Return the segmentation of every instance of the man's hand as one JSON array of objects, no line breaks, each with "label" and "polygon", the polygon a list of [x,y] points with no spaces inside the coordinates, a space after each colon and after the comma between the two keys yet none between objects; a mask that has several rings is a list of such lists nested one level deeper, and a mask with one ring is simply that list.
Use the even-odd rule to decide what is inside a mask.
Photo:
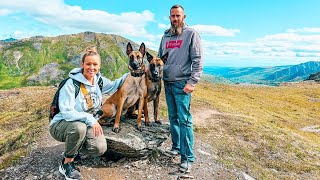
[{"label": "man's hand", "polygon": [[194,90],[194,86],[193,86],[190,84],[186,84],[183,90],[184,92],[188,94],[193,92]]},{"label": "man's hand", "polygon": [[103,134],[103,132],[102,128],[98,122],[96,122],[92,127],[94,135],[96,136],[94,137],[98,137],[98,136]]}]

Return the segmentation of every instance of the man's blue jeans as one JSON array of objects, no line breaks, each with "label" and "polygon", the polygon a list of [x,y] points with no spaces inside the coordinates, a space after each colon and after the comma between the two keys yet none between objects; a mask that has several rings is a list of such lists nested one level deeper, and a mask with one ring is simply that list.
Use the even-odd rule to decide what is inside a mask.
[{"label": "man's blue jeans", "polygon": [[175,82],[164,82],[165,90],[166,100],[168,108],[169,119],[170,123],[172,143],[172,149],[180,150],[181,158],[181,162],[193,162],[195,158],[193,153],[194,137],[193,132],[192,117],[190,113],[191,94],[187,94],[183,91],[185,84],[186,86],[186,81],[179,81]]}]

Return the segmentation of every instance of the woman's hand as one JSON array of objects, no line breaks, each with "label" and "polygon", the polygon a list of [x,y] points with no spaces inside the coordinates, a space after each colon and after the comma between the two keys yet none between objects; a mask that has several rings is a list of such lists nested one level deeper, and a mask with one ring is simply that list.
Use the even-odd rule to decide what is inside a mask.
[{"label": "woman's hand", "polygon": [[94,135],[96,136],[94,137],[98,137],[98,136],[103,134],[103,132],[102,128],[98,122],[96,122],[92,127]]}]

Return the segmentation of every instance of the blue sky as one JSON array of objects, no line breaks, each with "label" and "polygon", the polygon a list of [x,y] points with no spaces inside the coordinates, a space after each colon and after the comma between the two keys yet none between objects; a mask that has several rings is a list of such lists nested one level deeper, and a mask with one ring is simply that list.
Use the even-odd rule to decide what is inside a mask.
[{"label": "blue sky", "polygon": [[77,33],[87,31],[121,35],[138,43],[145,42],[147,47],[157,51],[163,31],[169,27],[169,8],[175,4],[181,4],[185,9],[186,18],[185,22],[190,26],[200,32],[203,44],[205,65],[246,67],[251,66],[264,66],[287,65],[320,60],[320,21],[319,0],[220,0],[174,1],[164,0],[158,1],[138,0],[132,1],[116,0],[64,0],[6,0],[0,2],[0,39],[15,38],[20,39],[39,35],[48,36]]}]

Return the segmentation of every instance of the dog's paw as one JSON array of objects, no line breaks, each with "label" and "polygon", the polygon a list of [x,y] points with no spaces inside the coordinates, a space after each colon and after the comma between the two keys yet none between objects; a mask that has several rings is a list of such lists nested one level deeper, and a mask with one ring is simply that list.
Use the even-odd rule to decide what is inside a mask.
[{"label": "dog's paw", "polygon": [[147,122],[145,122],[146,127],[147,126],[151,126],[151,122],[149,121]]},{"label": "dog's paw", "polygon": [[112,131],[116,133],[119,133],[120,132],[120,128],[113,128]]},{"label": "dog's paw", "polygon": [[161,125],[162,123],[162,121],[160,120],[156,120],[155,123]]},{"label": "dog's paw", "polygon": [[142,126],[137,126],[137,128],[141,133],[142,131]]}]

